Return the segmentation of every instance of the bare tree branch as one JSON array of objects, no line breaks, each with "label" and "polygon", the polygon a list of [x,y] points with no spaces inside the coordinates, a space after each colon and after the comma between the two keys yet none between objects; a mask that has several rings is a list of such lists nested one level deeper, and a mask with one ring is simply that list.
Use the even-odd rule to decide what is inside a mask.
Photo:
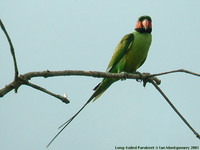
[{"label": "bare tree branch", "polygon": [[63,102],[67,104],[70,102],[67,98],[68,97],[66,97],[59,95],[53,93],[49,91],[44,88],[29,82],[26,82],[25,85],[29,86],[36,89],[41,91],[45,93],[50,95],[59,99]]},{"label": "bare tree branch", "polygon": [[21,85],[25,84],[31,87],[44,92],[53,96],[59,99],[65,103],[69,103],[69,100],[65,97],[55,94],[41,87],[36,85],[29,82],[28,81],[27,79],[23,78],[23,76],[18,76],[19,74],[17,64],[14,48],[11,40],[4,26],[2,21],[1,20],[0,18],[0,25],[4,33],[5,34],[8,41],[10,47],[10,51],[12,55],[14,64],[14,70],[15,72],[14,81],[10,83],[11,84],[5,86],[4,88],[0,89],[0,97],[2,97],[9,92],[14,89],[14,90],[16,94],[18,89]]},{"label": "bare tree branch", "polygon": [[176,108],[171,102],[169,99],[164,93],[153,80],[150,79],[149,82],[153,84],[154,86],[160,93],[165,99],[172,108],[178,115],[183,121],[191,130],[196,136],[199,140],[200,138],[200,136],[192,127],[180,113]]},{"label": "bare tree branch", "polygon": [[[140,75],[138,73],[112,73],[106,72],[92,71],[74,70],[69,70],[57,71],[53,71],[45,70],[47,71],[35,72],[30,72],[23,75],[25,78],[29,80],[34,77],[42,77],[46,78],[48,77],[65,76],[73,76],[71,75],[80,76],[86,76],[102,78],[109,78],[126,79],[141,79]],[[147,78],[147,75],[149,78],[150,74],[148,73],[144,73],[142,74],[142,78]],[[156,81],[157,84],[160,84],[161,81],[157,78],[151,78]]]},{"label": "bare tree branch", "polygon": [[7,85],[6,84],[4,88],[0,89],[0,97],[2,97],[14,89],[18,83],[16,82],[18,81],[15,81],[11,82],[11,83]]},{"label": "bare tree branch", "polygon": [[59,95],[53,93],[49,91],[44,88],[29,82],[26,78],[25,76],[21,75],[16,79],[18,80],[15,80],[9,84],[4,87],[5,88],[0,89],[0,97],[2,97],[14,89],[18,89],[21,85],[26,85],[38,90],[39,90],[45,93],[55,97],[59,99],[63,102],[67,104],[70,102],[66,97]]},{"label": "bare tree branch", "polygon": [[2,22],[0,18],[0,25],[4,33],[5,34],[8,41],[10,47],[10,51],[12,55],[13,59],[15,72],[15,76],[14,80],[17,80],[18,76],[18,69],[16,60],[14,48],[11,40]]},{"label": "bare tree branch", "polygon": [[53,93],[49,91],[44,88],[37,85],[29,82],[32,78],[38,77],[42,77],[46,78],[49,77],[66,76],[70,76],[74,75],[79,76],[86,76],[102,78],[106,78],[127,79],[134,79],[143,81],[143,86],[145,86],[147,82],[149,82],[153,84],[155,88],[156,88],[169,104],[172,108],[178,115],[183,121],[191,130],[196,136],[200,140],[200,136],[179,112],[164,93],[158,86],[161,82],[156,76],[166,75],[168,74],[180,72],[188,73],[189,74],[200,77],[200,74],[195,73],[187,70],[182,69],[174,70],[166,72],[154,74],[144,73],[138,73],[134,74],[130,73],[112,73],[104,72],[90,71],[72,70],[56,71],[52,71],[46,70],[48,71],[29,72],[19,76],[19,75],[16,58],[15,55],[14,47],[13,46],[10,38],[1,20],[0,21],[0,25],[8,41],[10,47],[10,51],[12,55],[14,64],[14,68],[15,72],[14,81],[13,81],[0,90],[0,97],[2,97],[12,90],[16,90],[14,91],[17,92],[17,89],[22,85],[26,85],[50,95],[55,97],[59,99],[63,102],[67,104],[70,101],[64,95],[64,97]]},{"label": "bare tree branch", "polygon": [[158,76],[165,75],[173,73],[182,72],[190,74],[196,76],[200,77],[200,74],[196,73],[183,69],[176,69],[178,70],[174,70],[166,72],[159,73],[150,75],[149,77]]},{"label": "bare tree branch", "polygon": [[[145,73],[141,74],[141,77],[139,74],[123,73],[117,74],[119,73],[110,73],[104,72],[90,71],[72,70],[56,71],[52,71],[46,70],[48,71],[34,72],[30,72],[19,76],[17,80],[12,82],[4,87],[5,88],[0,89],[0,97],[2,97],[12,90],[14,89],[18,89],[21,85],[27,85],[31,87],[44,92],[58,98],[63,101],[63,97],[52,93],[43,88],[29,82],[28,81],[35,77],[45,77],[45,78],[49,77],[66,76],[70,76],[74,75],[79,76],[86,76],[104,78],[108,78],[127,79],[134,79],[138,80],[142,78],[143,80],[147,78],[151,74]],[[151,77],[151,79],[155,81],[158,84],[162,83],[161,82],[157,77]]]}]

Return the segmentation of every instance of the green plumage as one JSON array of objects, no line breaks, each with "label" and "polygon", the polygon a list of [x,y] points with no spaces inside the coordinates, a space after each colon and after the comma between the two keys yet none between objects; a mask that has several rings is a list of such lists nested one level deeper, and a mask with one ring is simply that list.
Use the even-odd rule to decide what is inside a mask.
[{"label": "green plumage", "polygon": [[[117,46],[115,50],[108,66],[106,72],[115,73],[127,72],[128,73],[133,73],[143,64],[146,59],[151,42],[152,38],[151,33],[152,30],[151,19],[149,16],[140,16],[136,24],[135,30],[131,33],[124,36],[121,40]],[[100,97],[107,88],[113,83],[119,79],[109,78],[104,78],[101,83],[100,83],[94,88],[95,92],[92,95],[79,111],[61,126],[62,128],[50,142],[47,146],[48,147],[55,139],[65,128],[85,107],[91,100],[95,101],[98,97]]]},{"label": "green plumage", "polygon": [[[111,59],[106,71],[112,73],[120,73],[122,72],[133,73],[143,64],[146,59],[151,42],[152,38],[151,34],[149,33],[140,33],[135,30],[133,32],[124,36],[119,43],[116,48]],[[119,79],[105,78],[104,78],[100,84],[95,88],[95,93],[91,96],[90,100],[94,98],[93,102],[94,101],[112,84]]]}]

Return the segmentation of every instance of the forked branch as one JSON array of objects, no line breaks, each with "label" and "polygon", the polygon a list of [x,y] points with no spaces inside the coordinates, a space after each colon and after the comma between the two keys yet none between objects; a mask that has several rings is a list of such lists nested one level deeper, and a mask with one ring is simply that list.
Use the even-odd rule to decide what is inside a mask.
[{"label": "forked branch", "polygon": [[[61,100],[66,103],[68,103],[70,102],[66,100],[66,98],[56,94],[54,94],[51,92],[47,92],[47,90],[39,86],[29,82],[32,78],[38,77],[42,77],[46,78],[49,77],[68,76],[86,76],[102,78],[108,78],[127,79],[134,79],[138,80],[147,78],[150,74],[145,73],[141,74],[141,76],[138,74],[129,74],[119,73],[121,74],[115,73],[100,72],[94,71],[90,71],[72,70],[56,71],[52,71],[46,70],[48,71],[35,72],[31,72],[21,75],[15,80],[9,84],[4,87],[5,88],[0,89],[0,97],[2,97],[12,90],[14,89],[18,89],[21,85],[26,85],[41,91],[60,99]],[[151,77],[152,81],[153,80],[158,84],[160,84],[161,81],[156,77]],[[65,101],[62,100],[65,99]]]},{"label": "forked branch", "polygon": [[124,73],[119,73],[121,74],[115,73],[102,72],[92,71],[70,70],[58,71],[53,71],[45,70],[47,71],[29,72],[22,75],[19,75],[16,58],[14,48],[12,44],[11,40],[1,20],[0,21],[0,25],[8,41],[10,47],[10,51],[12,55],[14,64],[14,69],[15,73],[14,80],[10,83],[0,90],[0,97],[2,97],[14,89],[17,93],[17,89],[22,85],[26,85],[50,95],[55,97],[59,99],[63,102],[67,104],[69,101],[66,96],[61,96],[53,93],[49,91],[44,88],[30,82],[31,79],[37,77],[42,77],[46,78],[48,77],[69,76],[73,76],[71,75],[80,76],[86,76],[102,78],[111,78],[124,79],[128,79],[143,80],[144,86],[145,86],[147,82],[149,82],[153,84],[155,88],[156,88],[169,104],[172,108],[178,115],[183,121],[191,130],[196,136],[200,140],[200,136],[179,112],[169,99],[164,93],[158,86],[161,82],[157,77],[158,76],[165,75],[173,73],[182,72],[196,76],[200,77],[200,74],[196,73],[186,70],[182,69],[174,70],[166,72],[154,74],[144,73],[140,74]]}]

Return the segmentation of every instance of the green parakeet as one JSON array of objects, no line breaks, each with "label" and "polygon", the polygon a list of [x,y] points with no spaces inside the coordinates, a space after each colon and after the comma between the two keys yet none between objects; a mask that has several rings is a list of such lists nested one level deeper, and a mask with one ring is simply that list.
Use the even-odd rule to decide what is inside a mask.
[{"label": "green parakeet", "polygon": [[[152,29],[152,21],[150,17],[148,16],[140,16],[136,24],[135,29],[133,32],[124,36],[116,47],[112,57],[108,65],[106,72],[115,73],[127,72],[128,73],[135,73],[138,68],[143,64],[146,59],[150,45],[151,45],[152,37],[151,33]],[[94,88],[94,92],[92,95],[82,108],[71,118],[60,127],[63,127],[60,131],[52,140],[48,145],[49,146],[53,141],[63,130],[83,109],[87,104],[93,100],[94,101],[102,95],[111,84],[115,82],[120,79],[109,78],[105,78]]]}]

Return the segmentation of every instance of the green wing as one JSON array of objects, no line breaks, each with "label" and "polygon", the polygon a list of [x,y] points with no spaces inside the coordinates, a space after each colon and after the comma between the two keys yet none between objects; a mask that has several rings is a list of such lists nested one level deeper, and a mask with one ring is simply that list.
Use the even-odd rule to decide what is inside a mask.
[{"label": "green wing", "polygon": [[127,52],[129,48],[132,44],[134,39],[134,34],[132,33],[125,35],[121,40],[117,46],[110,61],[106,71],[108,72],[112,72],[112,70],[119,62],[122,58]]},{"label": "green wing", "polygon": [[[132,45],[134,38],[134,34],[132,33],[125,35],[121,40],[117,46],[110,61],[106,71],[109,72],[115,72],[113,68],[115,68],[115,67],[120,61],[123,57],[128,51],[129,47]],[[101,81],[93,90],[97,90],[97,87],[98,89],[100,85],[102,86],[103,81],[104,81],[107,80],[111,82],[107,85],[113,84],[111,83],[115,82],[109,79],[103,79],[102,83]],[[107,88],[109,87],[105,88],[105,91]]]}]

